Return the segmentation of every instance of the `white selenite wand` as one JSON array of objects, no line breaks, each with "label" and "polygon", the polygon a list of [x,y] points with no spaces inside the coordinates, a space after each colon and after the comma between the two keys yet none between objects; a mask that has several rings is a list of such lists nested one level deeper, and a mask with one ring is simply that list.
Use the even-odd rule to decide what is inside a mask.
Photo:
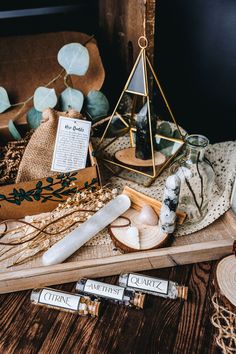
[{"label": "white selenite wand", "polygon": [[119,195],[114,199],[97,212],[81,225],[55,244],[43,254],[42,258],[42,262],[44,266],[57,264],[62,262],[69,257],[93,237],[129,209],[131,205],[131,202],[128,196],[124,195]]}]

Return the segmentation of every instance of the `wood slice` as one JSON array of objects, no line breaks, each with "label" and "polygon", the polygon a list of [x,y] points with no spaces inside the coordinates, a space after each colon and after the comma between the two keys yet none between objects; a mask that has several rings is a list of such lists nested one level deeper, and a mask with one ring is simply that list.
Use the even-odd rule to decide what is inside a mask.
[{"label": "wood slice", "polygon": [[161,246],[166,242],[168,238],[168,234],[161,232],[161,231],[158,225],[154,226],[145,225],[138,222],[138,218],[139,212],[131,207],[123,216],[128,217],[131,221],[131,225],[137,227],[139,231],[140,248],[133,248],[129,246],[122,241],[119,236],[127,227],[116,228],[112,228],[112,225],[122,225],[126,224],[123,219],[118,219],[112,223],[108,230],[111,237],[117,248],[118,248],[125,252],[125,253],[142,251],[157,248]]},{"label": "wood slice", "polygon": [[[153,166],[153,162],[152,159],[146,160],[144,160],[136,158],[135,153],[135,148],[127,148],[117,151],[115,154],[115,158],[120,162],[127,165],[139,167],[149,167]],[[161,165],[166,161],[166,157],[161,153],[159,152],[155,152],[154,154],[155,162],[155,166],[157,166]]]},{"label": "wood slice", "polygon": [[228,306],[233,312],[236,308],[236,259],[235,255],[231,255],[229,256],[224,258],[218,262],[215,273],[215,285],[217,293],[227,308]]}]

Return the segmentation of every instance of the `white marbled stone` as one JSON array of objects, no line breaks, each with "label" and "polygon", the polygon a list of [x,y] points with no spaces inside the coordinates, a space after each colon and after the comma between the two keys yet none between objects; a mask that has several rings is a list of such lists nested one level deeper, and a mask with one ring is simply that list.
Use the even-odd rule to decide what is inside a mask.
[{"label": "white marbled stone", "polygon": [[167,178],[165,187],[168,189],[175,190],[176,188],[180,188],[180,185],[181,181],[179,176],[177,175],[171,175]]},{"label": "white marbled stone", "polygon": [[172,212],[169,207],[165,205],[163,205],[161,209],[160,215],[160,219],[162,224],[174,224],[176,219],[176,214],[173,210]]},{"label": "white marbled stone", "polygon": [[179,176],[177,175],[172,175],[167,178],[165,187],[164,191],[163,202],[162,207],[160,213],[160,220],[159,224],[161,228],[162,231],[168,233],[173,233],[175,228],[176,214],[176,210],[178,205],[180,189],[181,185],[181,180]]}]

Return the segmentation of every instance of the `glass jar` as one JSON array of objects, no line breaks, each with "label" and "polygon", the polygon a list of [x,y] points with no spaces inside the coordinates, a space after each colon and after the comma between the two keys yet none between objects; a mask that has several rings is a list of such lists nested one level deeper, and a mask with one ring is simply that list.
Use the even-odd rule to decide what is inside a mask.
[{"label": "glass jar", "polygon": [[211,199],[215,183],[215,173],[213,167],[210,162],[205,156],[205,150],[209,143],[209,140],[204,136],[195,134],[187,136],[185,143],[185,148],[182,154],[173,163],[170,168],[170,174],[177,174],[181,180],[181,184],[178,209],[187,213],[186,223],[195,223],[201,221],[205,216],[208,211],[208,206]]}]

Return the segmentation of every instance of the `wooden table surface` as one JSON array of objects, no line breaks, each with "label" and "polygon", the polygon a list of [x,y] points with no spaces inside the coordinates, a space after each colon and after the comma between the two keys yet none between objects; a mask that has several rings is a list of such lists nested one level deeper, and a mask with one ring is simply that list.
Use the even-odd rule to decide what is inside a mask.
[{"label": "wooden table surface", "polygon": [[[211,354],[220,353],[214,341],[215,332],[210,320],[211,307],[210,296],[212,288],[212,278],[215,262],[207,262],[192,265],[148,271],[143,272],[149,275],[170,279],[189,286],[190,293],[188,301],[184,302],[149,296],[144,310],[136,310],[108,303],[99,318],[80,317],[76,315],[30,304],[30,291],[0,295],[0,353],[92,353],[96,354],[115,353],[160,353],[167,354],[172,353]],[[75,283],[71,283],[56,287],[67,291],[73,291]],[[101,279],[111,283],[116,283],[118,276],[114,276]]]}]

